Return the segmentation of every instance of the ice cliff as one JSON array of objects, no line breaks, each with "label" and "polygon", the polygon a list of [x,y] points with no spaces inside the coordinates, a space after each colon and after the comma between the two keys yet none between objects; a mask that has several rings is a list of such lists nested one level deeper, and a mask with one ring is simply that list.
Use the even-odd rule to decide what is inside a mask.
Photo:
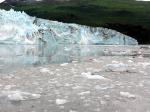
[{"label": "ice cliff", "polygon": [[17,12],[11,9],[10,11],[0,10],[0,43],[9,44],[36,44],[43,43],[52,44],[56,43],[61,44],[99,44],[106,45],[104,44],[113,45],[135,45],[139,43],[134,39],[130,37],[120,33],[116,31],[105,28],[99,27],[91,27],[75,24],[69,24],[55,21],[51,21],[38,18],[34,17],[32,17],[23,12]]}]

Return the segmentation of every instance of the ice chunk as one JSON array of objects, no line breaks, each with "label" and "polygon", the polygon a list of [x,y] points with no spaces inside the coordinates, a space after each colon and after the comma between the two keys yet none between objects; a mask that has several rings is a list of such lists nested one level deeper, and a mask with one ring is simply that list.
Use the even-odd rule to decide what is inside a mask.
[{"label": "ice chunk", "polygon": [[78,111],[72,110],[68,111],[71,112],[76,112]]},{"label": "ice chunk", "polygon": [[136,96],[128,92],[120,92],[120,95],[124,97],[131,98],[136,98]]},{"label": "ice chunk", "polygon": [[12,89],[10,88],[17,86],[15,85],[7,85],[3,88],[6,90]]},{"label": "ice chunk", "polygon": [[99,27],[90,27],[76,24],[60,23],[62,22],[52,21],[46,20],[33,17],[31,17],[25,13],[23,12],[17,12],[13,10],[8,11],[2,10],[0,8],[0,43],[15,44],[38,44],[42,43],[53,44],[97,44],[122,45],[134,45],[138,44],[136,40],[130,37],[120,33],[116,31],[105,28]]},{"label": "ice chunk", "polygon": [[2,91],[0,94],[0,96],[6,97],[9,99],[7,100],[14,101],[20,101],[29,100],[38,99],[42,96],[39,94],[33,94],[28,92],[16,91]]},{"label": "ice chunk", "polygon": [[129,63],[133,63],[133,61],[132,60],[128,60]]},{"label": "ice chunk", "polygon": [[106,71],[117,72],[128,72],[129,70],[129,66],[126,64],[120,63],[116,63],[114,64],[110,64],[106,65],[105,69]]},{"label": "ice chunk", "polygon": [[47,68],[41,68],[40,71],[42,73],[50,73],[50,70]]},{"label": "ice chunk", "polygon": [[67,63],[62,63],[64,64],[60,64],[60,66],[67,66],[69,64]]},{"label": "ice chunk", "polygon": [[58,105],[62,105],[68,102],[66,101],[68,100],[62,99],[56,99],[56,104]]},{"label": "ice chunk", "polygon": [[78,95],[84,95],[92,93],[89,91],[86,91],[84,92],[78,93]]},{"label": "ice chunk", "polygon": [[105,90],[114,88],[114,86],[112,85],[96,85],[95,88],[97,90]]},{"label": "ice chunk", "polygon": [[148,62],[138,62],[137,65],[142,66],[144,67],[142,68],[147,68],[145,67],[150,66],[150,63]]},{"label": "ice chunk", "polygon": [[92,73],[90,72],[84,72],[80,74],[82,75],[82,76],[87,78],[90,79],[95,79],[106,80],[110,80],[102,76],[98,75],[92,75]]}]

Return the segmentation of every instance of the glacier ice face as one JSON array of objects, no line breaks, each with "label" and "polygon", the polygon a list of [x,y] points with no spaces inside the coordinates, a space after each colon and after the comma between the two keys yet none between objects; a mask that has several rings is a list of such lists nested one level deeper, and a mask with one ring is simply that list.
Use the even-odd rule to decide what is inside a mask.
[{"label": "glacier ice face", "polygon": [[120,33],[116,31],[105,28],[99,27],[90,27],[81,25],[73,24],[69,24],[55,21],[51,21],[32,17],[23,12],[17,12],[11,9],[10,11],[0,10],[0,43],[15,44],[38,44],[42,43],[53,44],[91,44],[112,45],[135,45],[139,43],[134,39],[130,37]]},{"label": "glacier ice face", "polygon": [[33,22],[35,18],[33,17],[28,16],[26,13],[22,12],[16,12],[13,10],[8,11],[2,10],[0,10],[0,43],[5,43],[12,44],[16,43],[23,44],[29,43],[27,44],[33,44],[35,43],[37,38],[39,38],[38,35],[39,37],[38,31],[39,27],[34,24],[33,23]]},{"label": "glacier ice face", "polygon": [[82,26],[84,25],[71,24],[63,23],[55,21],[51,21],[40,19],[38,19],[38,21],[37,25],[42,28],[47,28],[47,30],[42,30],[44,31],[43,36],[45,40],[46,41],[50,39],[47,39],[47,38],[49,34],[52,40],[50,41],[53,42],[64,43],[73,44],[92,44],[109,45],[134,45],[138,44],[136,40],[130,37],[120,33],[116,31],[105,28],[97,27],[93,28],[95,27]]}]

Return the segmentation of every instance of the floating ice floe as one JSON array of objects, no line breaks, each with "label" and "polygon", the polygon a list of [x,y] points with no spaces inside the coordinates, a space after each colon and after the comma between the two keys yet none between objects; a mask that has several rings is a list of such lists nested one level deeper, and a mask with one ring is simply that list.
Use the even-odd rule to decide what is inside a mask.
[{"label": "floating ice floe", "polygon": [[71,112],[76,112],[78,111],[72,110],[68,111]]},{"label": "floating ice floe", "polygon": [[17,86],[15,85],[7,85],[3,88],[6,90],[10,90],[11,88]]},{"label": "floating ice floe", "polygon": [[50,73],[50,70],[47,68],[41,68],[40,71],[42,73]]},{"label": "floating ice floe", "polygon": [[58,105],[62,105],[68,102],[67,101],[66,99],[56,99],[56,104]]},{"label": "floating ice floe", "polygon": [[28,92],[16,91],[4,91],[0,92],[0,97],[6,97],[8,100],[13,101],[18,101],[31,100],[38,99],[42,96],[39,94],[33,94]]},{"label": "floating ice floe", "polygon": [[128,60],[129,63],[133,63],[133,60]]},{"label": "floating ice floe", "polygon": [[92,93],[89,91],[86,91],[84,92],[78,93],[78,95],[84,95]]},{"label": "floating ice floe", "polygon": [[105,66],[105,70],[107,71],[114,72],[129,72],[130,70],[128,65],[127,64],[119,63],[115,63],[113,64],[109,64]]},{"label": "floating ice floe", "polygon": [[124,97],[131,98],[136,98],[136,96],[135,95],[128,92],[120,92],[120,95]]},{"label": "floating ice floe", "polygon": [[109,54],[117,56],[128,55],[132,55],[133,54],[132,51],[112,51],[106,54]]},{"label": "floating ice floe", "polygon": [[125,35],[118,32],[114,30],[109,29],[100,27],[92,27],[75,24],[71,24],[54,21],[51,21],[34,17],[32,17],[28,15],[24,12],[18,12],[11,9],[10,11],[2,10],[0,8],[0,43],[15,44],[41,44],[39,43],[58,44],[98,44],[105,45],[103,44],[116,45],[136,45],[139,43],[133,38]]},{"label": "floating ice floe", "polygon": [[69,64],[67,63],[64,63],[60,64],[60,66],[67,66]]},{"label": "floating ice floe", "polygon": [[97,90],[105,90],[114,88],[114,86],[112,85],[96,85],[95,88]]},{"label": "floating ice floe", "polygon": [[93,79],[106,80],[110,80],[102,76],[98,75],[92,75],[92,73],[90,72],[84,72],[80,74],[82,75],[81,76],[85,77],[89,79]]},{"label": "floating ice floe", "polygon": [[137,65],[139,66],[143,66],[141,67],[146,68],[148,66],[150,66],[150,63],[148,62],[138,62]]}]

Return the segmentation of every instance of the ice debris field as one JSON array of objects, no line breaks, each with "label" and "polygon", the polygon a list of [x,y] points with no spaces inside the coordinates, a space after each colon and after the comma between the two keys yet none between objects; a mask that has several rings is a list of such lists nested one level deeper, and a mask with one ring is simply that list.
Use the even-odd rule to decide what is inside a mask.
[{"label": "ice debris field", "polygon": [[[52,64],[34,67],[30,67],[12,71],[7,73],[0,73],[0,112],[15,112],[19,110],[22,112],[85,112],[146,112],[150,111],[149,101],[150,103],[150,74],[150,59],[142,54],[138,56],[101,56],[97,58],[92,57],[84,59],[84,62],[74,61],[70,63]],[[143,50],[145,53],[145,48]]]}]

